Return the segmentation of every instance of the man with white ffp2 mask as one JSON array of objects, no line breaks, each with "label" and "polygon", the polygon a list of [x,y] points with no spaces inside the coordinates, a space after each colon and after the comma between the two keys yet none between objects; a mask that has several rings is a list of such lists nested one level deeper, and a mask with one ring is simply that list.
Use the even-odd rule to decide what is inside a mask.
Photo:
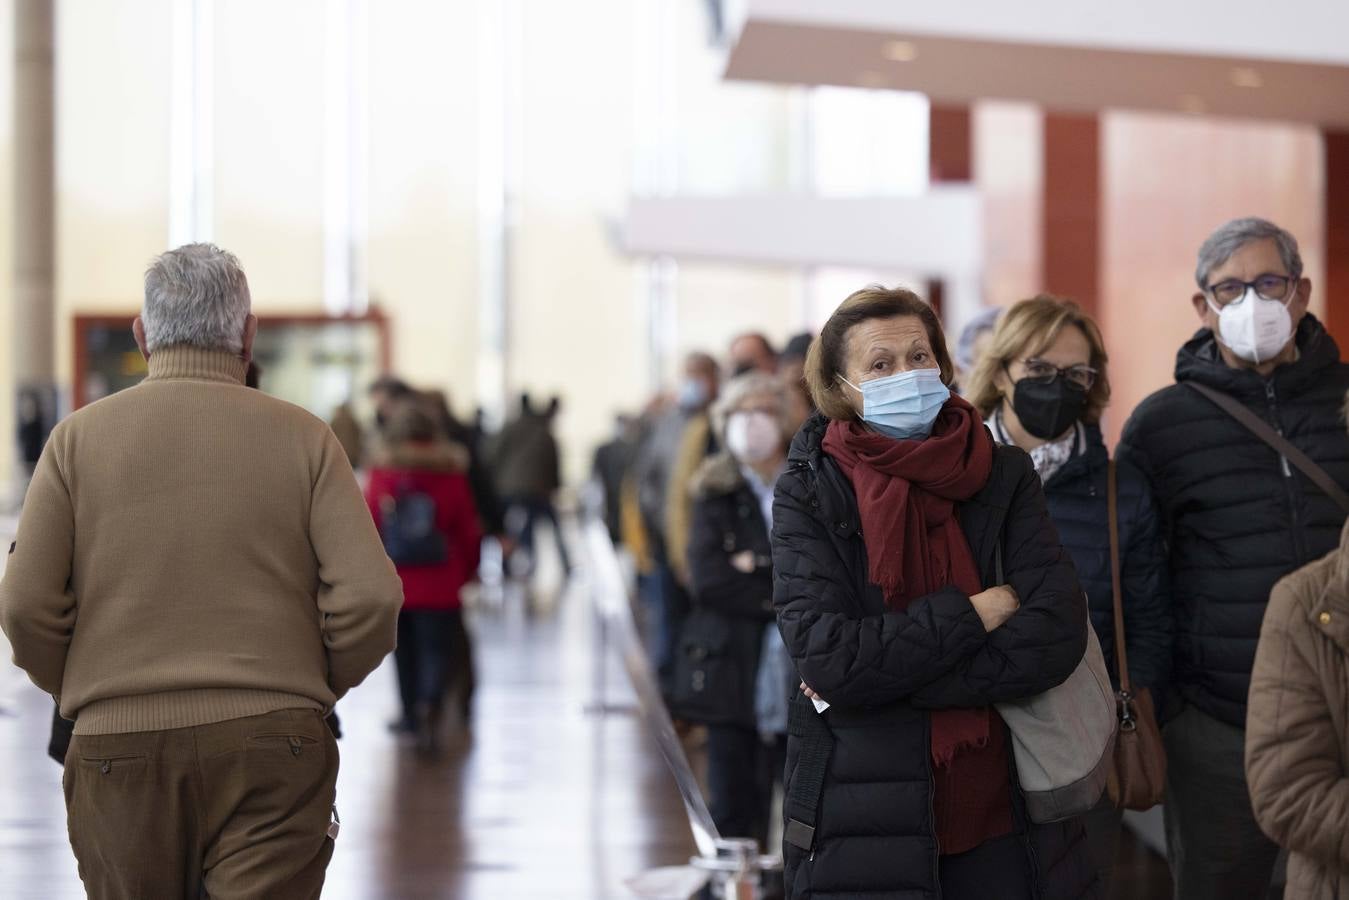
[{"label": "man with white ffp2 mask", "polygon": [[[1243,768],[1244,736],[1251,673],[1269,591],[1280,578],[1336,548],[1346,512],[1278,446],[1279,434],[1342,488],[1349,488],[1349,448],[1340,413],[1349,378],[1336,344],[1308,309],[1312,285],[1305,277],[1295,238],[1271,222],[1247,217],[1224,224],[1200,248],[1192,303],[1205,326],[1179,351],[1175,383],[1140,403],[1126,426],[1117,456],[1134,464],[1149,479],[1166,528],[1174,604],[1176,645],[1173,683],[1158,706],[1169,763],[1165,811],[1170,859],[1178,898],[1265,898],[1279,849],[1262,834],[1252,814]],[[1263,437],[1236,416],[1251,414],[1278,433]]]}]

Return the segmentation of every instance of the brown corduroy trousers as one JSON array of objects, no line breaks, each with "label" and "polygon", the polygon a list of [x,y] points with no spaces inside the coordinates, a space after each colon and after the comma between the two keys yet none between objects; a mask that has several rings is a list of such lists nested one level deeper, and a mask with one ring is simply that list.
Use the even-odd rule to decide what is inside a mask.
[{"label": "brown corduroy trousers", "polygon": [[88,896],[94,900],[145,898],[318,898],[334,846],[328,832],[334,806],[338,758],[337,744],[316,710],[284,710],[264,715],[167,731],[74,736],[67,756],[64,780],[70,838]]}]

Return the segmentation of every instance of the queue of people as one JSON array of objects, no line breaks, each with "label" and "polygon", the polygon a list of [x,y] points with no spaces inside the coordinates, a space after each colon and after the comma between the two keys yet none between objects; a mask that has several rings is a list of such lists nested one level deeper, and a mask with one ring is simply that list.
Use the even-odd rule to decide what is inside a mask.
[{"label": "queue of people", "polygon": [[[1031,822],[1002,703],[1050,695],[1082,660],[1088,620],[1129,727],[1157,732],[1154,802],[1163,795],[1169,859],[1177,898],[1266,898],[1281,847],[1291,851],[1286,897],[1332,897],[1349,887],[1349,788],[1344,779],[1349,728],[1344,702],[1346,565],[1340,547],[1349,505],[1349,442],[1343,414],[1349,370],[1323,326],[1307,311],[1311,293],[1293,235],[1262,219],[1239,219],[1221,226],[1199,249],[1193,305],[1200,329],[1178,352],[1175,380],[1131,411],[1112,409],[1108,352],[1093,318],[1071,300],[1043,295],[976,317],[950,359],[940,324],[925,303],[904,290],[865,289],[846,299],[815,339],[800,338],[791,362],[756,335],[737,337],[727,355],[732,381],[708,355],[691,355],[675,402],[656,402],[609,446],[610,524],[638,558],[645,606],[658,620],[650,639],[675,717],[706,726],[710,804],[722,833],[764,838],[765,787],[784,775],[785,887],[789,897],[855,892],[953,897],[1099,897],[1111,881],[1125,803],[1114,775],[1096,803],[1057,823]],[[781,650],[792,682],[789,736],[778,744],[753,714]],[[1127,418],[1115,459],[1107,449],[1101,423],[1107,415]],[[779,641],[760,641],[771,584]],[[686,481],[687,458],[707,459],[697,479]],[[785,458],[772,425],[796,436]]]},{"label": "queue of people", "polygon": [[[637,560],[639,606],[667,702],[685,735],[705,740],[710,813],[722,835],[770,840],[774,790],[781,790],[785,896],[1102,897],[1112,879],[1123,810],[1163,798],[1168,854],[1177,898],[1266,898],[1285,850],[1288,898],[1349,894],[1349,431],[1349,365],[1309,307],[1312,291],[1293,235],[1260,218],[1225,223],[1199,248],[1192,303],[1201,328],[1178,352],[1174,382],[1130,410],[1113,460],[1102,435],[1112,396],[1108,353],[1096,322],[1072,300],[1041,295],[979,318],[951,356],[938,315],[911,291],[870,286],[850,295],[815,335],[794,337],[780,353],[760,333],[738,335],[723,358],[691,353],[678,389],[619,425],[594,460],[610,531]],[[38,463],[0,592],[0,620],[18,663],[56,702],[71,735],[64,779],[72,845],[91,894],[119,898],[170,882],[187,894],[318,896],[330,854],[337,761],[334,704],[394,651],[401,708],[392,728],[434,755],[454,696],[469,717],[474,673],[461,593],[476,576],[484,536],[534,560],[536,526],[548,521],[571,569],[554,499],[562,480],[554,400],[539,408],[528,396],[497,438],[455,419],[445,398],[387,377],[372,387],[377,427],[368,435],[345,406],[331,427],[246,385],[256,324],[244,272],[233,255],[200,243],[165,253],[149,268],[136,336],[151,377],[57,425]],[[1103,707],[1118,728],[1156,734],[1157,796],[1141,801],[1122,786],[1128,761],[1108,748],[1089,776],[1067,785],[1058,769]]]}]

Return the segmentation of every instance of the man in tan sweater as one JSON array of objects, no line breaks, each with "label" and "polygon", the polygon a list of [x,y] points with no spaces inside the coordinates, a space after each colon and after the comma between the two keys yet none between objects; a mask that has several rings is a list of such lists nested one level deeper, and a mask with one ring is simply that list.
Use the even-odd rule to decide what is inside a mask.
[{"label": "man in tan sweater", "polygon": [[87,891],[94,898],[233,896],[317,897],[334,844],[328,835],[338,761],[337,747],[321,719],[342,695],[365,678],[392,649],[402,592],[339,441],[324,423],[300,409],[243,386],[256,326],[245,276],[232,254],[198,243],[163,254],[145,274],[145,306],[134,330],[151,372],[142,384],[77,412],[55,428],[33,478],[0,592],[0,623],[13,646],[15,662],[76,722],[64,781],[72,844]]}]

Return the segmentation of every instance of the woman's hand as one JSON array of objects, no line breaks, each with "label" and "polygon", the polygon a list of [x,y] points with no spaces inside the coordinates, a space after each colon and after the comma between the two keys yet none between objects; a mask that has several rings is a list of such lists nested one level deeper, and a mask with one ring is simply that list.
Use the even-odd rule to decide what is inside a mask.
[{"label": "woman's hand", "polygon": [[1019,598],[1014,589],[1007,585],[1000,585],[971,596],[970,601],[978,614],[987,632],[992,632],[1006,622],[1019,609]]},{"label": "woman's hand", "polygon": [[800,685],[801,690],[810,700],[823,700],[820,696],[806,685],[803,681]]}]

